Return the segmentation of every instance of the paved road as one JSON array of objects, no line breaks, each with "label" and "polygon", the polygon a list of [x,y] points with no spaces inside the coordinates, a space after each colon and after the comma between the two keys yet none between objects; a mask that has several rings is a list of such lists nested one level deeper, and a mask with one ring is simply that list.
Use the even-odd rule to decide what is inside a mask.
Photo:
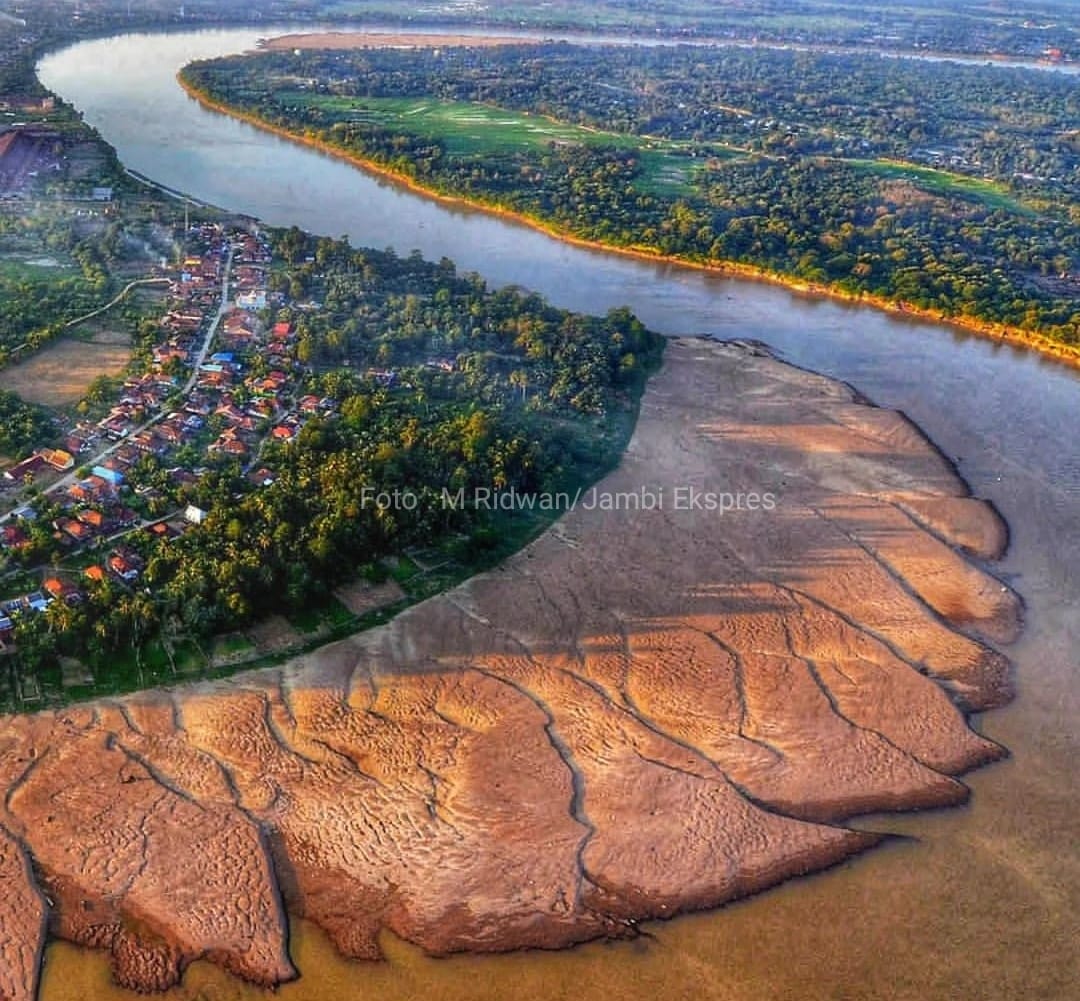
[{"label": "paved road", "polygon": [[[209,325],[198,354],[193,364],[191,375],[180,391],[185,398],[194,387],[198,378],[199,369],[206,359],[222,319],[229,309],[229,285],[233,255],[233,251],[230,244],[223,273],[220,304]],[[161,410],[132,430],[129,435],[110,445],[92,457],[79,461],[79,467],[97,465],[124,445],[130,438],[162,421],[166,415],[165,410]],[[72,471],[59,479],[42,492],[47,495],[66,489],[78,480],[77,472]],[[14,508],[0,515],[0,524],[11,518]]]}]

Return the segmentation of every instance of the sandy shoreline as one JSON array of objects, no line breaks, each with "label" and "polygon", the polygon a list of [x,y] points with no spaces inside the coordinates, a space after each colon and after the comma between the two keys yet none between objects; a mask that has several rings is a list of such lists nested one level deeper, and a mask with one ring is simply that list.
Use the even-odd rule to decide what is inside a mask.
[{"label": "sandy shoreline", "polygon": [[[288,953],[286,912],[314,921],[347,957],[378,959],[383,927],[433,954],[563,946],[592,938],[631,934],[637,921],[710,907],[842,860],[878,841],[841,823],[854,814],[960,804],[968,791],[954,776],[1001,756],[1003,749],[969,729],[963,710],[1000,706],[1011,694],[1007,662],[981,639],[1008,643],[1021,627],[1016,597],[953,546],[991,560],[1005,545],[1004,525],[989,506],[972,498],[950,465],[902,415],[865,405],[850,388],[737,346],[682,340],[671,343],[621,467],[598,485],[622,510],[579,507],[503,566],[406,612],[393,622],[273,670],[0,721],[0,864],[8,891],[0,905],[0,994],[21,1001],[34,997],[45,917],[52,935],[109,953],[118,982],[142,990],[167,988],[198,957],[268,986],[296,976]],[[709,493],[759,497],[722,513],[704,506]]]},{"label": "sandy shoreline", "polygon": [[826,285],[819,285],[792,278],[759,266],[730,262],[703,263],[638,247],[624,247],[580,238],[545,221],[482,201],[444,194],[423,185],[407,175],[313,137],[301,135],[218,101],[184,80],[181,72],[176,79],[184,91],[206,109],[245,122],[260,129],[350,163],[374,175],[381,176],[411,191],[446,205],[465,207],[515,222],[571,245],[646,261],[672,264],[692,269],[764,282],[814,297],[827,298],[856,305],[865,305],[912,319],[928,321],[996,342],[1025,348],[1074,368],[1080,368],[1080,350],[1007,325],[948,315],[865,293],[854,295]]}]

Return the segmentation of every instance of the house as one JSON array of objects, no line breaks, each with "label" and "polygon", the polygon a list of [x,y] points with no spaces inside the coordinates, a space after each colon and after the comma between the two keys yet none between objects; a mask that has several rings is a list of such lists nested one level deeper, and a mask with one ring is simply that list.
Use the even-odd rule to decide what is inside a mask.
[{"label": "house", "polygon": [[208,515],[207,511],[195,505],[192,504],[187,506],[184,516],[187,521],[192,524],[202,524],[206,519]]},{"label": "house", "polygon": [[44,458],[36,453],[6,470],[3,474],[4,479],[10,482],[21,483],[28,477],[32,480],[36,474],[42,470],[46,464]]},{"label": "house", "polygon": [[122,528],[127,528],[132,527],[138,524],[140,519],[138,513],[129,508],[122,506],[113,509],[111,513],[111,517],[114,522]]},{"label": "house", "polygon": [[92,509],[85,509],[80,511],[76,515],[76,519],[90,529],[96,532],[100,532],[104,530],[106,526],[105,516],[100,512]]},{"label": "house", "polygon": [[115,551],[107,560],[108,569],[125,583],[129,583],[137,579],[139,575],[139,570],[128,555]]},{"label": "house", "polygon": [[126,436],[130,433],[132,426],[131,422],[126,416],[118,415],[118,416],[107,418],[99,425],[102,430],[110,440],[116,441]]},{"label": "house", "polygon": [[136,463],[140,457],[138,450],[133,446],[129,445],[126,445],[116,450],[112,457],[103,464],[108,468],[123,470]]},{"label": "house", "polygon": [[141,451],[149,453],[156,453],[161,450],[161,445],[153,431],[148,429],[138,433],[132,439],[133,445]]},{"label": "house", "polygon": [[296,426],[292,425],[283,424],[274,427],[271,433],[272,438],[278,441],[282,441],[286,442],[291,441],[295,438],[297,431]]},{"label": "house", "polygon": [[171,420],[160,425],[157,430],[158,436],[167,443],[174,445],[180,444],[184,438],[184,428],[178,423]]},{"label": "house", "polygon": [[104,569],[98,565],[93,565],[86,568],[83,572],[87,578],[96,582],[104,581],[106,575]]},{"label": "house", "polygon": [[22,528],[16,525],[7,524],[3,526],[2,535],[2,542],[5,547],[16,551],[29,545],[30,540]]},{"label": "house", "polygon": [[111,483],[107,480],[95,474],[89,477],[80,484],[88,493],[91,498],[95,500],[110,497],[116,492]]},{"label": "house", "polygon": [[40,454],[42,458],[47,464],[60,471],[65,471],[71,469],[74,465],[74,457],[67,451],[60,449],[46,449],[41,450]]},{"label": "house", "polygon": [[234,403],[220,406],[214,413],[222,417],[230,424],[237,424],[244,416],[244,412],[239,409]]},{"label": "house", "polygon": [[396,383],[398,376],[396,371],[387,369],[383,369],[369,368],[366,373],[367,377],[373,379],[382,386],[387,387],[391,387]]},{"label": "house", "polygon": [[199,481],[199,477],[194,473],[182,467],[175,467],[168,470],[168,474],[171,481],[181,487],[194,487]]},{"label": "house", "polygon": [[75,604],[81,601],[83,597],[82,593],[74,586],[57,578],[49,578],[43,582],[43,589],[56,600],[62,600],[69,604]]},{"label": "house", "polygon": [[89,489],[81,482],[70,487],[66,492],[67,497],[73,504],[90,503],[94,499]]},{"label": "house", "polygon": [[251,291],[242,293],[236,296],[236,304],[239,308],[253,311],[265,308],[267,304],[266,290],[253,290]]},{"label": "house", "polygon": [[147,529],[151,537],[159,540],[166,541],[178,537],[181,533],[172,525],[166,522],[156,522]]},{"label": "house", "polygon": [[265,399],[252,401],[247,407],[246,413],[257,420],[268,420],[274,415],[274,405]]},{"label": "house", "polygon": [[92,527],[76,519],[70,518],[59,518],[54,523],[54,527],[60,532],[67,536],[76,543],[82,543],[88,541],[95,534]]},{"label": "house", "polygon": [[186,401],[184,407],[184,411],[190,414],[203,417],[207,417],[213,410],[213,406],[210,397],[200,393],[193,393]]},{"label": "house", "polygon": [[96,465],[91,469],[92,477],[99,477],[112,487],[117,488],[123,484],[125,479],[124,474],[116,470],[103,465]]}]

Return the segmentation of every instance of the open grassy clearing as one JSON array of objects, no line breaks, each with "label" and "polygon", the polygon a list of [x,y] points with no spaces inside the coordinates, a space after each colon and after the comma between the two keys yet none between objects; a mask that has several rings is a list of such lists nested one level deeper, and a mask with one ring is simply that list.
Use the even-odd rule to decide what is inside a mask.
[{"label": "open grassy clearing", "polygon": [[66,331],[65,338],[71,338],[88,343],[127,346],[131,344],[131,334],[123,320],[115,315],[115,309],[105,313],[97,315],[72,326]]},{"label": "open grassy clearing", "polygon": [[0,388],[14,392],[27,402],[53,407],[61,407],[73,404],[82,398],[93,380],[100,375],[116,376],[124,370],[131,358],[132,350],[128,344],[102,343],[65,338],[49,345],[28,359],[0,370]]},{"label": "open grassy clearing", "polygon": [[[551,143],[603,146],[634,150],[641,154],[641,187],[669,194],[678,194],[688,189],[703,160],[692,155],[692,143],[604,131],[477,103],[444,101],[432,98],[355,98],[282,90],[275,95],[276,102],[289,108],[312,107],[341,116],[341,120],[361,123],[384,130],[441,142],[449,156],[462,158],[498,156],[522,151],[542,153]],[[737,151],[718,146],[707,149],[713,159],[740,155]]]},{"label": "open grassy clearing", "polygon": [[942,170],[885,160],[848,160],[855,167],[888,179],[898,179],[910,181],[931,194],[960,197],[981,202],[991,208],[1000,208],[1023,214],[1033,214],[1032,210],[1019,201],[1001,183]]},{"label": "open grassy clearing", "polygon": [[65,277],[72,273],[78,273],[75,265],[61,256],[43,253],[0,252],[0,278],[16,281],[50,279],[58,276]]}]

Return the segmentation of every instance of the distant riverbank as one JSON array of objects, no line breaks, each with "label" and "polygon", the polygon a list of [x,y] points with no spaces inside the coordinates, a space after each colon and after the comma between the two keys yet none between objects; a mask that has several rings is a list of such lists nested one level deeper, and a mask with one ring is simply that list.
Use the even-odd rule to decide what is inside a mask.
[{"label": "distant riverbank", "polygon": [[764,267],[733,261],[702,262],[676,255],[668,255],[642,246],[624,246],[586,239],[544,219],[508,209],[489,201],[444,193],[390,167],[319,138],[290,130],[256,115],[220,101],[186,79],[182,70],[176,76],[181,88],[204,108],[245,122],[255,127],[345,161],[370,173],[383,177],[412,191],[443,204],[473,208],[529,227],[553,238],[579,247],[613,253],[642,260],[668,263],[699,270],[772,283],[803,294],[830,298],[849,303],[869,305],[888,312],[948,325],[993,341],[1024,347],[1080,370],[1080,350],[1023,329],[969,317],[955,316],[866,293],[853,294],[831,285],[808,282]]}]

